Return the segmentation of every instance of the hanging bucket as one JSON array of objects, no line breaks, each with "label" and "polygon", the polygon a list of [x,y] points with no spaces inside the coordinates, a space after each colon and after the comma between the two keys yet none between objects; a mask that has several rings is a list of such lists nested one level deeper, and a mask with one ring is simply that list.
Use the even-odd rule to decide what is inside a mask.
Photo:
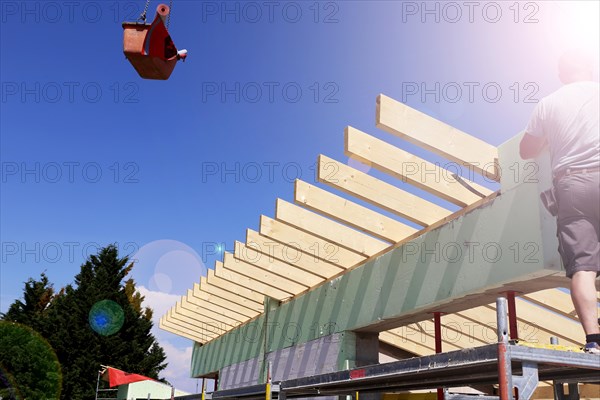
[{"label": "hanging bucket", "polygon": [[186,51],[178,52],[171,38],[165,25],[165,18],[169,15],[170,11],[169,7],[164,4],[160,4],[157,8],[155,19],[150,25],[143,22],[123,22],[124,35],[123,46],[124,54],[142,78],[147,79],[165,80],[169,78],[175,67],[179,59],[185,59]]}]

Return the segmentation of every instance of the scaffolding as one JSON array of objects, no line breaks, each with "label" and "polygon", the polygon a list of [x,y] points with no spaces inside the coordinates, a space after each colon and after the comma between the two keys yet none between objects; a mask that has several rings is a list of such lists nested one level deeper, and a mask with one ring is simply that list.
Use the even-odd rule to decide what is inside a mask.
[{"label": "scaffolding", "polygon": [[[178,400],[275,399],[337,395],[347,395],[391,392],[466,386],[481,384],[498,384],[499,395],[488,396],[453,393],[443,389],[442,398],[448,400],[529,400],[540,381],[553,381],[556,400],[578,400],[577,383],[600,383],[600,356],[579,351],[569,351],[559,345],[524,345],[509,339],[509,319],[507,315],[507,299],[502,297],[496,300],[498,342],[490,345],[414,358],[342,371],[276,382],[268,382],[264,384],[179,397]],[[569,394],[565,395],[564,384],[569,385]]]}]

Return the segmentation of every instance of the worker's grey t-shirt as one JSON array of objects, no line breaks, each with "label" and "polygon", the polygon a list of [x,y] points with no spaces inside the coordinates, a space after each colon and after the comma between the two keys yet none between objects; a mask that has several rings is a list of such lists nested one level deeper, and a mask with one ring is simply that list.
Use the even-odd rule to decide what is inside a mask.
[{"label": "worker's grey t-shirt", "polygon": [[550,150],[552,167],[554,174],[560,173],[567,169],[596,168],[600,167],[600,138],[599,115],[600,111],[599,96],[599,86],[598,82],[585,81],[568,84],[541,100],[537,105],[526,129],[526,133],[538,137],[546,136]]}]

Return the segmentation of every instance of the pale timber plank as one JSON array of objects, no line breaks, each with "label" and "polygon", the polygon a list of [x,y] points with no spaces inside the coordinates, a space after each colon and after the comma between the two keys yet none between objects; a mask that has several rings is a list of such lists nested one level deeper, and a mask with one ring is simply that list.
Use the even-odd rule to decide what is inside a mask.
[{"label": "pale timber plank", "polygon": [[217,261],[215,264],[215,270],[209,269],[207,276],[207,282],[211,285],[225,291],[229,291],[231,293],[236,294],[245,298],[260,305],[261,311],[265,308],[262,306],[264,303],[264,294],[260,293],[256,291],[227,280],[217,276],[216,273],[216,267],[219,262]]},{"label": "pale timber plank", "polygon": [[220,336],[222,334],[216,334],[212,332],[205,331],[199,328],[197,328],[182,321],[174,319],[170,316],[165,316],[163,324],[181,332],[185,333],[189,336],[183,336],[186,337],[195,337],[197,341],[204,343],[212,340]]},{"label": "pale timber plank", "polygon": [[201,300],[198,300],[196,304],[192,303],[186,296],[183,296],[181,300],[176,305],[175,311],[182,312],[182,309],[186,309],[191,313],[198,314],[198,318],[202,318],[199,316],[218,322],[222,323],[231,327],[234,327],[240,324],[243,321],[239,321],[227,315],[224,315],[221,310],[213,310],[209,308],[210,304],[202,302]]},{"label": "pale timber plank", "polygon": [[282,290],[290,294],[296,294],[305,291],[308,287],[308,286],[297,283],[269,271],[257,267],[244,261],[235,258],[233,254],[225,252],[224,257],[224,267],[254,280],[261,282],[274,288]]},{"label": "pale timber plank", "polygon": [[[482,323],[484,325],[477,325],[475,329],[481,329],[482,335],[493,343],[497,340],[497,334],[495,326],[496,322],[496,315],[494,306],[491,304],[487,306],[483,306],[472,309],[467,309],[453,315],[459,315],[477,324]],[[550,339],[553,333],[548,330],[544,330],[534,323],[529,321],[522,320],[518,321],[517,327],[518,329],[518,335],[520,339],[527,342],[545,344],[550,344]],[[568,346],[577,345],[573,340],[561,339],[561,344]],[[519,315],[519,309],[516,314]]]},{"label": "pale timber plank", "polygon": [[[441,317],[447,321],[442,324],[441,328],[442,336],[442,344],[448,346],[454,346],[458,348],[467,348],[490,343],[475,335],[471,335],[472,332],[465,332],[458,323],[449,323],[448,318]],[[435,329],[433,321],[425,320],[420,322],[389,331],[400,336],[410,338],[415,341],[420,341],[430,347],[435,348]]]},{"label": "pale timber plank", "polygon": [[[600,385],[595,384],[579,383],[578,385],[579,399],[584,400],[595,400],[600,399]],[[538,386],[531,397],[531,399],[542,400],[555,400],[554,390],[553,386],[544,385],[546,386]]]},{"label": "pale timber plank", "polygon": [[194,290],[189,290],[186,299],[189,304],[200,307],[205,307],[210,310],[217,313],[224,315],[239,322],[244,322],[251,318],[244,314],[239,313],[224,306],[197,296]]},{"label": "pale timber plank", "polygon": [[[422,345],[429,348],[435,349],[435,342],[432,333],[428,332],[429,327],[428,324],[429,321],[422,321],[418,323],[414,323],[402,328],[393,329],[388,332]],[[443,351],[461,350],[463,347],[456,343],[447,341],[443,339],[442,344]]]},{"label": "pale timber plank", "polygon": [[159,322],[159,328],[169,332],[176,335],[181,336],[199,343],[205,343],[212,338],[200,336],[187,330],[176,328],[173,325],[163,322],[164,315]]},{"label": "pale timber plank", "polygon": [[268,296],[281,301],[281,300],[292,297],[292,294],[270,286],[259,280],[252,279],[229,268],[224,268],[224,263],[216,262],[215,274],[219,277],[245,287],[251,290],[261,293],[266,296]]},{"label": "pale timber plank", "polygon": [[[515,302],[517,319],[521,323],[526,323],[539,330],[547,332],[550,336],[559,336],[561,344],[566,344],[573,340],[574,333],[579,331],[583,332],[581,326],[576,322],[572,320],[561,316],[553,315],[547,311],[545,311],[539,307],[517,298]],[[495,310],[495,306],[490,304],[489,308]]]},{"label": "pale timber plank", "polygon": [[235,244],[234,256],[235,258],[260,268],[271,272],[307,287],[313,287],[324,281],[323,278],[287,263],[276,259],[260,252],[250,247],[245,246],[243,243],[236,241]]},{"label": "pale timber plank", "polygon": [[250,229],[247,229],[246,243],[246,247],[254,249],[264,254],[296,266],[316,275],[326,279],[339,273],[344,270],[343,268],[320,259],[314,257],[310,254],[300,251],[298,247],[295,247],[290,244],[284,245],[279,242],[264,236]]},{"label": "pale timber plank", "polygon": [[303,231],[281,222],[262,215],[260,221],[260,228],[259,233],[264,236],[269,237],[285,245],[298,246],[302,251],[311,255],[312,257],[321,259],[344,268],[349,268],[363,261],[367,258],[362,255]]},{"label": "pale timber plank", "polygon": [[380,238],[394,243],[399,242],[417,232],[416,229],[372,210],[300,180],[297,180],[295,186],[295,202],[306,207],[329,217],[337,220]]},{"label": "pale timber plank", "polygon": [[319,155],[318,164],[319,168],[318,177],[319,181],[391,212],[422,226],[431,225],[451,215],[451,211],[364,173],[323,155]]},{"label": "pale timber plank", "polygon": [[475,171],[491,179],[500,180],[497,168],[498,151],[496,147],[412,108],[387,96],[380,94],[377,99],[376,126],[390,133],[462,165],[468,165]]},{"label": "pale timber plank", "polygon": [[520,297],[526,300],[530,301],[544,307],[549,308],[553,311],[579,322],[570,295],[557,289],[550,289],[542,291],[528,294]]},{"label": "pale timber plank", "polygon": [[277,199],[276,208],[276,219],[318,236],[366,256],[370,256],[379,252],[389,247],[389,243],[379,240],[354,229],[301,207],[285,201],[281,199]]},{"label": "pale timber plank", "polygon": [[193,290],[193,296],[231,311],[235,312],[248,318],[253,318],[260,314],[260,312],[250,309],[244,306],[239,303],[230,301],[217,296],[207,292],[201,288],[200,284],[195,283]]},{"label": "pale timber plank", "polygon": [[347,127],[345,133],[346,144],[345,149],[346,155],[372,166],[401,180],[442,198],[459,206],[463,207],[473,203],[488,195],[493,194],[491,190],[475,183],[466,178],[459,178],[466,184],[483,195],[478,195],[469,190],[454,177],[453,172],[464,170],[454,167],[454,171],[448,170],[383,141],[351,127]]},{"label": "pale timber plank", "polygon": [[196,332],[204,334],[210,332],[214,335],[220,335],[228,331],[234,327],[223,324],[219,325],[215,322],[206,322],[203,316],[182,308],[175,310],[176,311],[171,310],[168,315],[169,320],[173,323],[187,326]]},{"label": "pale timber plank", "polygon": [[159,322],[159,328],[165,331],[178,336],[191,340],[194,342],[202,344],[206,343],[209,340],[206,338],[199,338],[168,326],[161,322]]},{"label": "pale timber plank", "polygon": [[402,337],[391,333],[387,331],[379,332],[379,340],[386,343],[396,347],[410,352],[416,354],[420,356],[424,355],[428,355],[434,353],[434,348],[425,346],[423,343],[419,343]]},{"label": "pale timber plank", "polygon": [[[232,303],[238,304],[242,307],[246,309],[250,310],[255,313],[260,313],[264,310],[264,306],[260,303],[246,298],[230,291],[222,289],[221,287],[209,283],[207,277],[201,277],[200,287],[203,292],[213,295],[228,301]],[[213,270],[210,271],[214,274]]]},{"label": "pale timber plank", "polygon": [[217,336],[222,334],[226,331],[219,327],[215,326],[213,322],[201,322],[199,325],[197,321],[193,323],[187,322],[172,309],[168,311],[165,317],[165,321],[179,326],[186,329],[190,330],[198,335],[203,336]]}]

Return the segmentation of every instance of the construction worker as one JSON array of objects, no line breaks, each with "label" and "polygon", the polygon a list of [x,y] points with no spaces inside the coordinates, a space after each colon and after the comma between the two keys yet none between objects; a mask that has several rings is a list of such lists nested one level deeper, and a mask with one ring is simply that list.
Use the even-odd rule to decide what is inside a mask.
[{"label": "construction worker", "polygon": [[544,203],[556,203],[557,231],[560,253],[567,277],[571,279],[571,297],[586,336],[584,351],[600,354],[600,338],[595,281],[600,272],[600,172],[599,83],[593,82],[594,60],[581,51],[571,49],[559,59],[559,77],[564,86],[540,101],[535,108],[520,144],[520,154],[523,159],[536,158],[547,144],[550,152],[553,177],[553,189]]}]

